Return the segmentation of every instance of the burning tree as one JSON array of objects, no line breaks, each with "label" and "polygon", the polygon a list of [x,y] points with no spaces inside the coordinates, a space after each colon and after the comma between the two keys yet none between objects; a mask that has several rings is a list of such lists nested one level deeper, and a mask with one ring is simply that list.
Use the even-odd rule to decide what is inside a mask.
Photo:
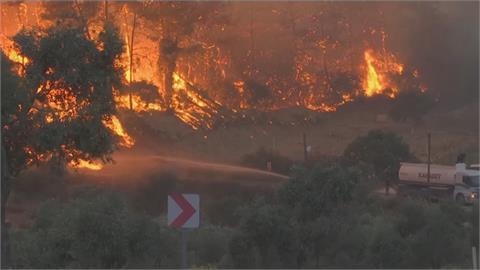
[{"label": "burning tree", "polygon": [[133,143],[121,136],[123,131],[115,115],[116,111],[112,88],[121,86],[122,70],[115,63],[121,54],[123,46],[114,27],[108,26],[100,33],[96,41],[87,38],[84,27],[67,28],[61,25],[46,30],[22,31],[13,38],[18,54],[24,58],[23,64],[13,63],[2,53],[2,193],[2,225],[4,225],[5,206],[9,193],[12,180],[23,170],[30,166],[44,162],[49,162],[56,168],[69,164],[73,166],[89,166],[94,160],[111,161],[110,155],[119,143],[128,144]]}]

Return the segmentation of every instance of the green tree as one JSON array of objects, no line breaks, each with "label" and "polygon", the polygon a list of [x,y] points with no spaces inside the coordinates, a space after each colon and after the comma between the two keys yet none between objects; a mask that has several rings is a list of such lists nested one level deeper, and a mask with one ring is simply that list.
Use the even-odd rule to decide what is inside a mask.
[{"label": "green tree", "polygon": [[4,226],[4,209],[11,187],[11,181],[22,171],[30,166],[48,161],[56,167],[61,167],[66,163],[75,163],[82,159],[88,161],[99,159],[105,161],[110,161],[110,155],[115,149],[118,139],[104,123],[110,120],[115,113],[115,105],[111,88],[120,86],[121,71],[114,63],[122,53],[122,44],[115,29],[107,25],[95,41],[87,38],[83,27],[76,28],[54,27],[46,30],[22,31],[12,38],[20,53],[27,61],[15,71],[12,63],[2,54],[2,201],[2,226]]},{"label": "green tree", "polygon": [[368,245],[368,252],[366,264],[371,267],[378,268],[397,268],[404,267],[403,263],[404,263],[407,255],[410,250],[408,248],[407,242],[402,238],[392,222],[389,222],[384,219],[376,219],[377,223],[374,226],[374,231],[370,236],[370,241]]},{"label": "green tree", "polygon": [[[433,268],[440,268],[448,266],[469,266],[468,262],[471,260],[470,251],[470,236],[464,225],[465,219],[460,219],[452,217],[452,212],[448,210],[449,207],[435,205],[425,208],[426,223],[418,229],[417,233],[409,238],[409,249],[412,250],[412,255],[409,261],[412,266],[420,268],[426,267]],[[460,213],[464,210],[457,207],[455,212]]]},{"label": "green tree", "polygon": [[256,256],[253,243],[251,239],[243,232],[237,231],[232,237],[228,245],[228,250],[232,268],[255,268],[256,266],[255,260]]},{"label": "green tree", "polygon": [[313,220],[323,214],[333,210],[336,207],[351,200],[355,184],[358,176],[353,170],[343,167],[338,164],[328,165],[329,166],[318,165],[309,171],[300,169],[279,191],[279,197],[281,202],[293,210],[300,220]]},{"label": "green tree", "polygon": [[122,198],[117,193],[103,192],[96,190],[86,190],[64,205],[54,201],[50,201],[43,205],[37,214],[35,222],[31,228],[14,232],[12,241],[13,257],[11,266],[15,268],[120,268],[124,267],[143,268],[176,267],[178,260],[177,249],[170,248],[178,242],[177,236],[171,229],[161,226],[148,218],[131,213]]},{"label": "green tree", "polygon": [[381,130],[372,130],[367,135],[358,137],[347,146],[343,154],[343,158],[346,164],[353,165],[368,166],[374,178],[385,181],[386,191],[388,193],[391,180],[397,179],[401,161],[408,161],[414,158],[407,145],[401,137],[391,132],[385,132]]},{"label": "green tree", "polygon": [[[240,222],[240,229],[258,252],[259,259],[257,267],[265,268],[274,267],[292,267],[296,266],[296,261],[298,250],[298,242],[295,240],[293,227],[289,224],[289,215],[284,209],[277,205],[268,204],[263,200],[256,200],[253,204],[243,209],[242,219]],[[232,241],[236,240],[235,237]]]},{"label": "green tree", "polygon": [[189,249],[193,251],[193,256],[190,257],[191,265],[199,267],[218,267],[220,263],[227,251],[231,230],[227,228],[205,224],[200,228],[192,232],[189,237]]}]

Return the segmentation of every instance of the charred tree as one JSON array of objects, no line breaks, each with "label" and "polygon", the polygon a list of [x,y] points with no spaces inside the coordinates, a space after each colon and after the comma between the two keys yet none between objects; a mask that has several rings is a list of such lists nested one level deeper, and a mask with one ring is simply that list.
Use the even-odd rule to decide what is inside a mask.
[{"label": "charred tree", "polygon": [[163,56],[159,58],[159,66],[160,70],[163,70],[164,80],[164,101],[168,111],[173,110],[172,102],[173,92],[173,84],[174,82],[173,75],[175,71],[177,63],[178,54],[180,50],[177,41],[169,38],[160,40],[160,55]]}]

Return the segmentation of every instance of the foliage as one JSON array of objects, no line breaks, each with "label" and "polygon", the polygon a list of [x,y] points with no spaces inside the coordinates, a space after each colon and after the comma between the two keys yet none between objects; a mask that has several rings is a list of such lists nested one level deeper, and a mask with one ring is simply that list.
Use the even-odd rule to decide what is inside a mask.
[{"label": "foliage", "polygon": [[343,154],[344,163],[351,165],[368,166],[374,177],[388,181],[392,179],[396,179],[398,176],[397,174],[400,167],[400,162],[404,162],[413,159],[413,155],[410,151],[408,146],[401,137],[391,132],[385,132],[381,130],[372,130],[367,135],[358,137],[347,146]]},{"label": "foliage", "polygon": [[345,168],[337,164],[326,166],[318,165],[309,171],[301,171],[282,187],[279,192],[279,197],[280,201],[293,210],[301,220],[314,219],[326,212],[331,211],[339,205],[352,199],[354,187],[358,177],[354,171],[348,168]]},{"label": "foliage", "polygon": [[392,119],[396,121],[403,122],[409,120],[409,119],[414,121],[419,122],[425,114],[431,110],[434,105],[433,99],[427,94],[417,90],[412,90],[410,91],[401,91],[396,99],[392,100],[392,107],[389,114]]},{"label": "foliage", "polygon": [[[272,200],[256,199],[239,210],[240,221],[229,228],[203,223],[200,228],[189,232],[188,259],[192,267],[251,268],[432,268],[469,266],[472,230],[470,210],[451,203],[433,204],[423,201],[379,198],[368,200],[359,200],[355,197],[330,196],[330,193],[355,194],[358,186],[346,181],[356,173],[335,164],[317,166],[312,169],[295,168],[293,178]],[[145,268],[176,267],[179,260],[177,250],[179,238],[176,232],[145,216],[132,214],[118,193],[86,191],[65,204],[52,201],[43,206],[36,217],[32,228],[15,231],[11,237],[12,268],[64,268],[69,267],[88,268]],[[353,191],[343,189],[346,183],[353,186]],[[342,184],[334,184],[335,180]],[[300,187],[296,190],[291,186]],[[304,193],[294,193],[300,190]]]},{"label": "foliage", "polygon": [[[8,170],[14,176],[28,165],[44,161],[47,156],[61,164],[72,161],[99,159],[106,160],[115,148],[116,138],[103,122],[116,112],[111,88],[121,86],[121,70],[113,64],[122,53],[122,44],[115,29],[108,24],[95,42],[85,37],[83,28],[52,27],[43,32],[23,30],[13,37],[20,54],[29,59],[23,66],[25,75],[18,84],[19,79],[12,80],[12,75],[6,75],[10,68],[2,69],[2,77],[7,76],[8,84],[2,104],[9,110],[2,110],[2,133],[5,137],[3,141],[8,157]],[[14,90],[16,94],[7,94]]]},{"label": "foliage", "polygon": [[134,207],[138,210],[152,216],[157,216],[161,214],[166,212],[167,208],[167,203],[166,199],[169,193],[175,191],[178,186],[177,178],[174,175],[168,174],[151,175],[146,181],[147,181],[144,185],[140,185],[136,193],[137,194],[133,200]]},{"label": "foliage", "polygon": [[223,258],[226,252],[232,230],[227,228],[208,224],[204,224],[204,226],[189,233],[189,249],[191,249],[190,256],[190,265],[201,266],[217,267]]},{"label": "foliage", "polygon": [[[2,138],[2,183],[7,170],[10,175],[15,175],[27,166],[28,155],[23,149],[25,142],[28,138],[32,123],[32,119],[27,117],[25,112],[19,114],[17,109],[27,107],[32,94],[26,87],[23,80],[14,71],[15,65],[10,61],[2,51],[1,56],[1,87],[2,91],[1,106]],[[8,167],[6,163],[8,153]],[[17,138],[14,141],[13,137]]]},{"label": "foliage", "polygon": [[261,147],[256,152],[249,154],[245,155],[242,159],[242,164],[247,166],[264,170],[267,169],[267,163],[271,161],[272,171],[283,174],[289,174],[291,168],[293,164],[293,161],[286,157],[282,156],[278,153],[274,151]]},{"label": "foliage", "polygon": [[144,217],[130,213],[122,199],[117,194],[94,191],[89,190],[63,206],[54,201],[47,202],[38,212],[35,223],[30,229],[16,232],[12,238],[12,266],[16,268],[118,268],[127,266],[146,267],[171,267],[176,265],[176,249],[169,248],[176,243],[176,236],[163,227]]},{"label": "foliage", "polygon": [[275,267],[294,267],[296,260],[296,247],[298,244],[294,236],[294,228],[289,223],[289,218],[287,214],[280,206],[267,204],[262,200],[257,200],[243,210],[242,219],[240,223],[240,229],[248,240],[244,240],[245,244],[250,243],[255,249],[259,257],[256,267],[266,268]]},{"label": "foliage", "polygon": [[255,260],[255,252],[253,249],[253,243],[251,239],[245,234],[241,232],[237,231],[232,237],[229,243],[228,249],[230,258],[230,263],[232,268],[255,268],[256,263]]}]

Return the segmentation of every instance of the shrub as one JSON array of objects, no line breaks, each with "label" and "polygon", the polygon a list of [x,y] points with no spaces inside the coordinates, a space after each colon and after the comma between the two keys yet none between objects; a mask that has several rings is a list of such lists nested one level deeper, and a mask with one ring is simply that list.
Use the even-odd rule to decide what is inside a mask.
[{"label": "shrub", "polygon": [[372,130],[365,136],[360,136],[348,145],[343,154],[343,162],[350,166],[354,165],[362,167],[365,169],[368,168],[376,179],[380,179],[384,180],[388,191],[390,180],[394,180],[398,178],[398,173],[400,166],[400,162],[405,161],[413,160],[414,156],[410,151],[408,144],[405,143],[402,137],[390,132],[385,132],[381,130]]},{"label": "shrub", "polygon": [[176,249],[169,248],[176,243],[176,235],[169,229],[163,227],[144,217],[135,215],[129,212],[124,202],[118,194],[88,190],[64,205],[51,201],[42,206],[38,212],[35,223],[31,228],[15,232],[12,236],[12,267],[19,268],[104,268],[139,267],[174,267],[178,260],[171,261],[176,257]]}]

